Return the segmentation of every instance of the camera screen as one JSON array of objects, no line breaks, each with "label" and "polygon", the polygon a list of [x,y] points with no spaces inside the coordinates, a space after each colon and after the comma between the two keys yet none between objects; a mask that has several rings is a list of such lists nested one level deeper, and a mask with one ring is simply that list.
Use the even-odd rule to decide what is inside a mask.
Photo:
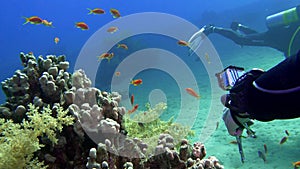
[{"label": "camera screen", "polygon": [[227,91],[231,89],[234,85],[237,79],[245,73],[244,70],[244,68],[233,66],[229,66],[222,71],[223,72],[217,73],[216,72],[216,76],[218,80],[219,85],[222,89]]}]

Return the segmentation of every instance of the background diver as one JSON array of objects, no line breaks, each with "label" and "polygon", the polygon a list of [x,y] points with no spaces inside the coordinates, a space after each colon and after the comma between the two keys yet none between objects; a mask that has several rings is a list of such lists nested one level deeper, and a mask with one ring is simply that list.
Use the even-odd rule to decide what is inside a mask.
[{"label": "background diver", "polygon": [[207,25],[202,28],[191,37],[189,41],[191,49],[190,54],[198,48],[200,44],[200,41],[204,38],[203,33],[207,36],[212,33],[216,33],[230,39],[236,43],[242,46],[262,46],[271,47],[280,51],[283,52],[286,57],[291,55],[295,55],[300,48],[300,4],[299,6],[268,16],[266,19],[266,23],[268,30],[264,32],[259,32],[241,24],[237,22],[232,22],[230,28],[225,28],[217,27],[213,25]]}]

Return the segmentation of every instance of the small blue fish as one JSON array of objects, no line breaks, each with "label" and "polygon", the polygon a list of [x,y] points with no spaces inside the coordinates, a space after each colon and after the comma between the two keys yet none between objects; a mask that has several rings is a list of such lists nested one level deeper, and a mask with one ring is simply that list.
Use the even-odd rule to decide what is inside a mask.
[{"label": "small blue fish", "polygon": [[260,159],[261,157],[265,163],[266,161],[266,157],[265,153],[264,153],[260,151],[258,151],[258,155]]}]

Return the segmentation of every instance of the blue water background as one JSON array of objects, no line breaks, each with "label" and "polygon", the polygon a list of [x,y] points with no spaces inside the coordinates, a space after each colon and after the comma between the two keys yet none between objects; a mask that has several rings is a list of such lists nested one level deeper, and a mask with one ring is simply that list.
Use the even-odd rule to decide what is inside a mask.
[{"label": "blue water background", "polygon": [[[195,0],[189,1],[169,0],[165,1],[135,0],[126,1],[112,0],[107,1],[99,0],[67,0],[63,1],[57,0],[48,1],[44,0],[26,0],[22,1],[18,0],[12,0],[8,1],[3,1],[0,16],[1,25],[0,30],[0,37],[1,51],[0,82],[12,76],[15,70],[22,68],[20,63],[19,56],[19,52],[33,52],[35,56],[51,54],[59,55],[64,53],[70,63],[70,71],[73,71],[73,67],[77,57],[82,47],[89,37],[102,26],[110,21],[114,20],[108,11],[111,7],[119,10],[122,16],[142,12],[161,12],[176,15],[189,21],[199,27],[211,23],[221,26],[228,26],[232,20],[237,20],[247,24],[259,30],[265,30],[266,28],[264,23],[266,15],[291,7],[297,3],[296,1],[278,1],[268,0],[260,1],[256,0],[242,1],[229,0],[225,1],[218,0],[202,1]],[[21,25],[25,22],[23,16],[28,17],[36,15],[53,22],[54,28],[46,27],[42,25],[30,25],[32,24]],[[87,15],[88,11],[86,8],[95,8],[98,7],[106,10],[106,14],[101,16],[93,15]],[[90,29],[86,32],[76,28],[73,23],[83,21],[90,25]],[[222,38],[217,37],[215,43],[218,48],[226,48],[226,45],[222,44]],[[56,45],[54,42],[54,37],[60,37],[60,42]],[[5,96],[1,91],[0,101],[5,102]]]},{"label": "blue water background", "polygon": [[[229,0],[192,0],[188,1],[178,0],[66,0],[12,0],[2,1],[0,13],[0,45],[1,51],[0,58],[1,62],[0,71],[0,82],[12,76],[17,69],[22,69],[21,63],[19,57],[20,52],[28,53],[33,52],[36,57],[40,55],[45,56],[49,54],[60,55],[66,55],[67,59],[70,63],[70,72],[73,72],[75,63],[81,49],[88,39],[99,29],[104,25],[115,20],[109,13],[109,8],[115,8],[119,10],[122,16],[143,12],[159,12],[166,13],[178,16],[194,24],[199,28],[207,24],[215,24],[216,26],[229,27],[232,21],[239,21],[259,31],[266,31],[265,20],[266,16],[292,7],[300,3],[300,1],[278,0],[249,0],[245,1]],[[128,51],[116,50],[116,46],[110,50],[116,52],[116,57],[109,62],[105,61],[101,62],[101,68],[98,72],[95,86],[103,90],[110,90],[110,83],[116,67],[125,57],[138,50],[149,48],[159,48],[171,51],[178,56],[182,56],[182,60],[189,66],[193,72],[197,72],[196,80],[200,88],[198,92],[201,94],[200,105],[204,101],[208,102],[209,98],[210,86],[208,77],[202,63],[194,57],[185,57],[188,49],[180,47],[176,44],[177,40],[159,35],[149,34],[131,37],[121,42],[135,47],[130,47]],[[180,108],[180,96],[179,92],[180,88],[172,77],[167,73],[160,70],[149,69],[138,73],[134,78],[143,78],[143,82],[142,86],[130,86],[130,92],[123,98],[128,99],[131,93],[135,93],[135,100],[141,107],[148,101],[146,96],[154,89],[158,88],[166,92],[168,97],[167,102],[169,111],[160,117],[166,120],[172,116],[177,115]],[[224,65],[249,62],[251,66],[255,65],[264,66],[259,59],[247,60],[243,59],[244,54],[262,57],[262,48],[257,47],[247,48],[241,48],[229,40],[217,35],[211,35],[209,37],[220,56]],[[36,15],[53,22],[54,28],[47,27],[40,25],[23,24],[25,20],[23,16],[28,17]],[[228,148],[227,140],[229,136],[227,134],[224,125],[217,137],[211,139],[217,143],[224,149],[224,147]],[[88,11],[86,8],[97,8],[95,7],[103,8],[107,13],[103,15],[87,15]],[[236,147],[230,147],[233,151],[228,151],[230,158],[236,159],[234,165],[240,167],[238,152],[235,155]],[[81,21],[86,22],[90,27],[88,31],[83,31],[75,27],[74,23]],[[270,55],[276,54],[273,58],[277,60],[265,66],[266,68],[271,66],[283,57],[282,53],[275,50]],[[206,116],[202,117],[200,115],[193,129],[198,129],[202,127],[201,120],[205,120]],[[0,103],[5,102],[5,97],[2,91],[0,93]],[[228,154],[215,154],[223,160],[229,155]],[[54,43],[54,37],[59,37],[61,41],[57,44]],[[202,111],[206,111],[210,105],[206,104],[207,107],[200,107]],[[266,139],[273,138],[273,133],[265,136]],[[261,133],[265,133],[264,127],[260,129],[258,124],[258,129]],[[208,149],[219,149],[212,145],[208,145]],[[232,160],[228,159],[225,164],[230,164]],[[255,160],[257,159],[255,150],[251,153],[255,155]],[[252,143],[247,143],[244,145],[252,145]],[[242,52],[241,56],[236,52]],[[253,67],[246,67],[247,70]]]}]

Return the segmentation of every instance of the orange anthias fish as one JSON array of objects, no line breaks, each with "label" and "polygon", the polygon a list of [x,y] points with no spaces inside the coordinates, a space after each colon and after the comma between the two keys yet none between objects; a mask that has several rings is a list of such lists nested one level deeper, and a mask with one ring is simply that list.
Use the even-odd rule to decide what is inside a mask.
[{"label": "orange anthias fish", "polygon": [[115,27],[113,26],[109,28],[108,27],[107,32],[112,33],[116,33],[114,32],[118,31],[118,27]]},{"label": "orange anthias fish", "polygon": [[200,95],[195,92],[192,88],[187,88],[184,90],[188,91],[186,92],[193,96],[197,98],[198,99],[200,99]]},{"label": "orange anthias fish", "polygon": [[110,11],[111,15],[112,13],[113,18],[119,18],[121,16],[119,11],[117,9],[111,8]]},{"label": "orange anthias fish", "polygon": [[300,166],[300,161],[296,161],[298,162],[293,162],[293,165],[295,169],[298,169]]},{"label": "orange anthias fish", "polygon": [[122,73],[118,71],[116,72],[115,73],[116,76],[120,76],[121,74]]},{"label": "orange anthias fish", "polygon": [[42,20],[42,24],[49,27],[53,27],[53,26],[52,22],[50,22],[46,20]]},{"label": "orange anthias fish", "polygon": [[208,64],[210,64],[211,63],[210,58],[208,53],[205,53],[205,58]]},{"label": "orange anthias fish", "polygon": [[79,22],[75,23],[75,25],[76,27],[81,29],[82,30],[88,30],[89,28],[87,24],[83,22]]},{"label": "orange anthias fish", "polygon": [[233,140],[228,143],[232,144],[238,144],[236,140]]},{"label": "orange anthias fish", "polygon": [[183,46],[189,46],[189,43],[183,40],[179,40],[177,43],[178,45]]},{"label": "orange anthias fish", "polygon": [[219,125],[219,121],[217,121],[216,124],[216,131],[218,129]]},{"label": "orange anthias fish", "polygon": [[89,12],[88,14],[104,14],[105,12],[103,9],[97,8],[92,9],[88,8],[86,9],[90,11]]},{"label": "orange anthias fish", "polygon": [[117,48],[122,48],[126,50],[128,50],[128,46],[125,44],[119,44],[118,43]]},{"label": "orange anthias fish", "polygon": [[101,59],[107,59],[108,61],[108,62],[114,57],[114,53],[104,53],[99,56],[98,57],[98,61]]},{"label": "orange anthias fish", "polygon": [[35,24],[41,24],[43,21],[40,17],[36,16],[32,16],[28,18],[26,17],[22,17],[26,19],[26,21],[22,24],[24,25],[28,23]]},{"label": "orange anthias fish", "polygon": [[134,112],[138,109],[138,104],[137,104],[133,107],[134,108],[130,110],[129,109],[128,114],[132,114]]},{"label": "orange anthias fish", "polygon": [[130,100],[131,102],[132,107],[134,103],[134,95],[132,93],[131,98]]},{"label": "orange anthias fish", "polygon": [[54,40],[54,41],[56,44],[61,40],[57,37],[55,37]]},{"label": "orange anthias fish", "polygon": [[266,155],[268,151],[267,146],[266,144],[262,145],[264,146],[264,151]]},{"label": "orange anthias fish", "polygon": [[133,84],[135,86],[141,85],[142,83],[142,79],[138,79],[134,80],[131,80],[130,84]]}]

